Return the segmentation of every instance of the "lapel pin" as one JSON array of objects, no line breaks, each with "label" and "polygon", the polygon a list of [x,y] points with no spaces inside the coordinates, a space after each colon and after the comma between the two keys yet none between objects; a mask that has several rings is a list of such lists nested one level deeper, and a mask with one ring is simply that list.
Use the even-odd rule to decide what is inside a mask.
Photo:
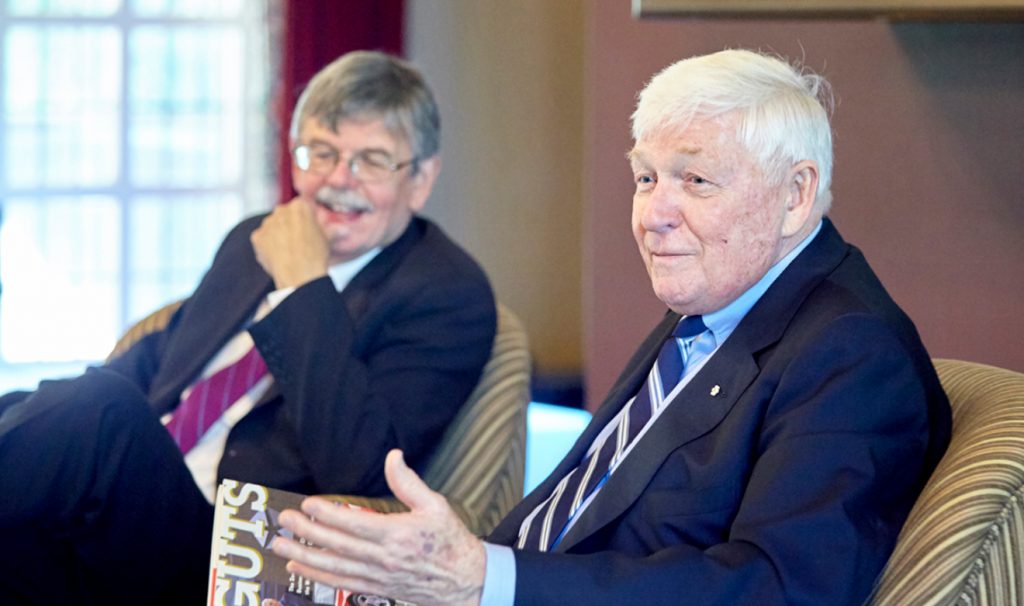
[{"label": "lapel pin", "polygon": [[716,384],[712,387],[710,391],[710,395],[713,397],[718,395],[719,394],[721,390],[720,386]]}]

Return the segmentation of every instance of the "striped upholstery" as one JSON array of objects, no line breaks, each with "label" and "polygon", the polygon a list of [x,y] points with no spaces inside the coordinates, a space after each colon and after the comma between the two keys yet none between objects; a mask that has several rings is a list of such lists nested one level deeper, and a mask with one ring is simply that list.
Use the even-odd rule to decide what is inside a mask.
[{"label": "striped upholstery", "polygon": [[183,299],[169,303],[156,310],[134,324],[119,338],[112,350],[108,355],[107,361],[116,357],[131,347],[134,343],[150,333],[163,329],[168,323],[171,317],[183,303]]},{"label": "striped upholstery", "polygon": [[1024,429],[1024,374],[971,362],[936,359],[935,366],[952,405],[953,428],[950,446],[911,512],[871,603],[877,606],[940,605],[1004,606],[1024,604]]},{"label": "striped upholstery", "polygon": [[[530,362],[525,331],[519,319],[507,308],[498,303],[498,328],[490,359],[485,367],[480,381],[446,432],[431,463],[424,472],[423,479],[431,488],[444,495],[472,532],[479,535],[487,535],[522,496],[524,481],[526,426],[526,414],[529,397]],[[336,499],[388,512],[404,511],[405,507],[394,499],[374,499],[335,494]]]},{"label": "striped upholstery", "polygon": [[[526,333],[520,320],[505,306],[499,303],[497,332],[491,354],[479,382],[445,434],[432,461],[424,472],[424,482],[446,497],[470,530],[479,535],[486,535],[522,496],[524,480],[527,405],[529,400],[530,362]],[[157,310],[130,328],[119,340],[109,357],[115,357],[145,335],[164,326],[181,303],[177,301]],[[387,512],[404,510],[403,505],[394,499],[370,498],[347,495],[329,495],[333,498]]]}]

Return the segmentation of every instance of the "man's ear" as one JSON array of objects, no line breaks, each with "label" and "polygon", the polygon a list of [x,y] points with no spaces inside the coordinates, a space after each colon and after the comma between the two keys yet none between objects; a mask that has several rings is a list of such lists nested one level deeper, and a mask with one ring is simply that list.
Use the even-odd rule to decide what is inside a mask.
[{"label": "man's ear", "polygon": [[426,201],[430,194],[441,169],[441,159],[439,153],[418,162],[418,169],[415,175],[411,176],[411,187],[409,203],[409,208],[415,212],[421,211],[425,205]]},{"label": "man's ear", "polygon": [[818,168],[815,161],[805,160],[795,164],[788,170],[784,182],[785,198],[784,219],[782,233],[783,237],[790,237],[800,232],[814,215],[818,178]]}]

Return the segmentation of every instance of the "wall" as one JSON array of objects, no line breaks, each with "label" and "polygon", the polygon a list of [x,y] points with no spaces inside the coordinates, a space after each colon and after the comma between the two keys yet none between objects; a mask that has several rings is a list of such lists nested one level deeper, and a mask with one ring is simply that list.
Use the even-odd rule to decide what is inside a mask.
[{"label": "wall", "polygon": [[760,48],[800,59],[832,80],[839,102],[834,118],[836,152],[834,220],[845,237],[860,246],[892,294],[916,322],[932,356],[962,358],[1024,370],[1024,323],[1016,313],[1024,299],[1024,168],[1021,161],[1024,136],[1024,30],[1023,24],[890,24],[880,21],[633,20],[627,2],[596,0],[586,5],[584,106],[584,257],[583,274],[584,354],[589,407],[599,404],[632,350],[665,310],[653,295],[628,227],[632,183],[622,153],[631,146],[627,125],[637,92],[654,72],[680,58],[730,47]]},{"label": "wall", "polygon": [[1024,126],[1024,24],[896,24],[864,20],[634,20],[624,0],[488,2],[469,0],[408,0],[407,50],[435,85],[444,118],[444,171],[428,210],[478,257],[491,275],[499,297],[525,318],[540,372],[571,372],[585,367],[589,407],[597,406],[635,346],[665,310],[653,295],[629,231],[630,176],[622,154],[631,146],[627,125],[637,92],[654,72],[679,58],[729,47],[761,48],[800,59],[832,80],[839,100],[834,119],[836,154],[834,219],[845,237],[862,248],[897,301],[912,315],[933,355],[968,359],[1024,370],[1024,324],[1014,313],[1024,298],[1024,195],[1024,173],[1020,160]]},{"label": "wall", "polygon": [[582,233],[582,86],[583,4],[578,1],[518,0],[514,2],[480,2],[476,0],[407,0],[406,53],[423,70],[436,93],[442,114],[442,173],[425,213],[435,218],[480,261],[491,276],[498,298],[525,320],[537,369],[541,375],[569,373],[577,376],[582,367],[580,301]]}]

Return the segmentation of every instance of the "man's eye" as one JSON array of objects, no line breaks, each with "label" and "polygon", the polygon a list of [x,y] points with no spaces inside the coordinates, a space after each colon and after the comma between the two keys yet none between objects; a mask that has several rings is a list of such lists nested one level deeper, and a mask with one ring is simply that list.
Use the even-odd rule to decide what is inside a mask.
[{"label": "man's eye", "polygon": [[646,174],[643,174],[635,176],[635,183],[638,185],[644,185],[653,184],[654,180],[653,176]]},{"label": "man's eye", "polygon": [[315,161],[330,161],[337,157],[337,153],[332,147],[321,145],[313,145],[307,147],[309,158]]},{"label": "man's eye", "polygon": [[359,159],[364,163],[375,168],[386,168],[390,167],[392,163],[389,155],[382,152],[364,152],[359,155]]},{"label": "man's eye", "polygon": [[686,180],[691,183],[697,185],[705,185],[710,184],[710,181],[698,175],[689,175]]}]

